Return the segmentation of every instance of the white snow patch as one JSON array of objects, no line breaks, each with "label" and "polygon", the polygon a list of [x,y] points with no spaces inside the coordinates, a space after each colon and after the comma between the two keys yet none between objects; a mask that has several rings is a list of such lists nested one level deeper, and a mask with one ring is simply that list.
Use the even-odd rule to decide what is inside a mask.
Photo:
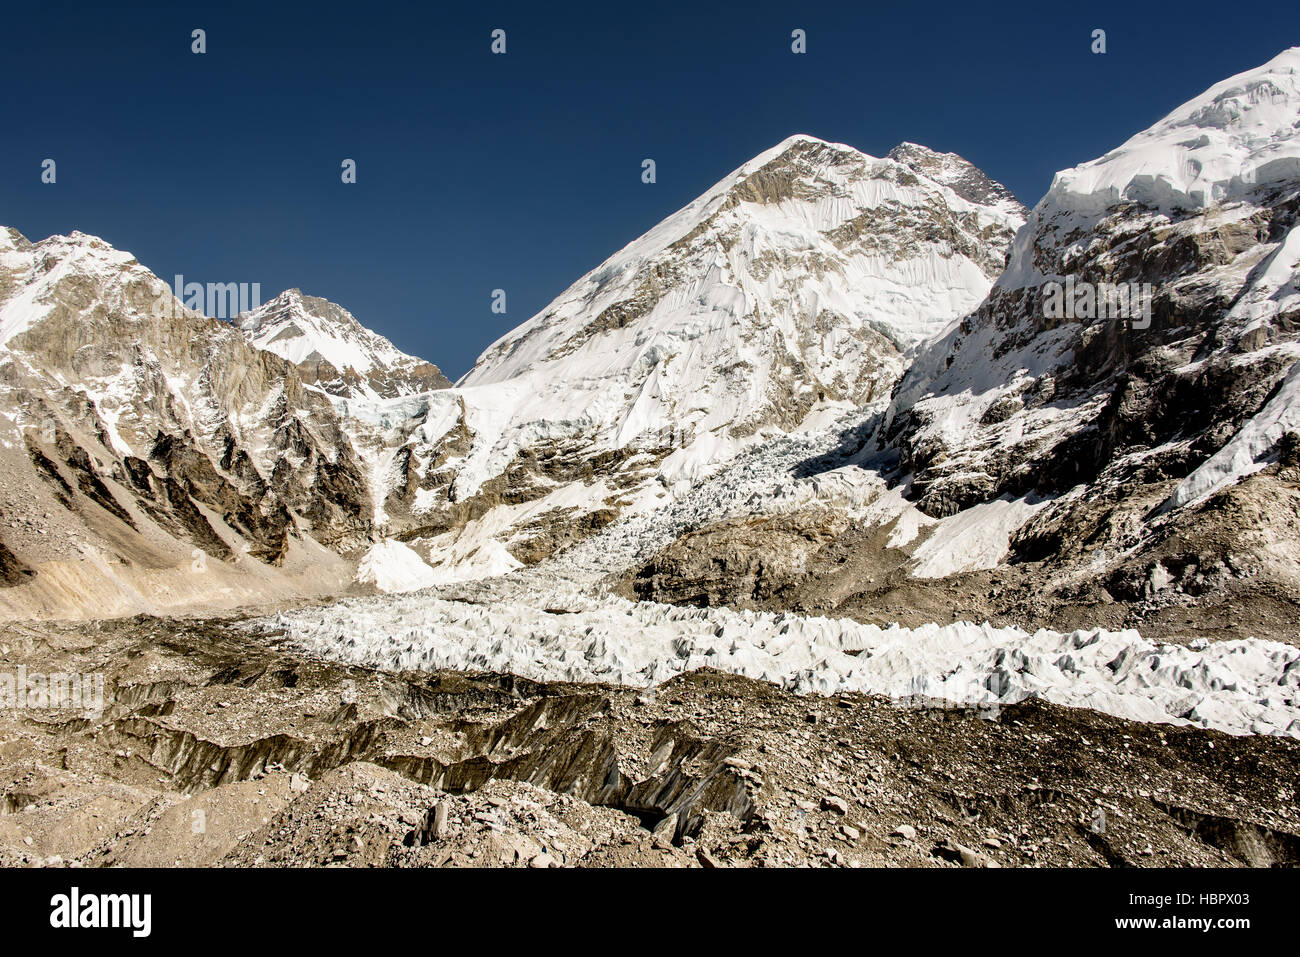
[{"label": "white snow patch", "polygon": [[1292,366],[1273,398],[1254,416],[1216,453],[1183,480],[1167,501],[1167,507],[1177,508],[1197,502],[1218,490],[1264,468],[1283,435],[1288,432],[1300,432],[1300,361]]},{"label": "white snow patch", "polygon": [[929,537],[916,548],[912,556],[918,561],[911,575],[918,578],[941,578],[962,572],[996,568],[1009,552],[1009,537],[1047,502],[1012,498],[1008,496],[990,502],[978,504],[938,521]]},{"label": "white snow patch", "polygon": [[395,593],[414,591],[437,583],[434,572],[421,558],[417,552],[402,542],[392,539],[386,539],[371,546],[359,564],[355,579],[362,584],[373,584],[380,592]]},{"label": "white snow patch", "polygon": [[494,577],[505,574],[524,566],[507,549],[503,544],[495,539],[486,537],[475,539],[471,537],[470,542],[458,542],[444,552],[435,547],[430,552],[430,560],[435,563],[432,569],[437,584],[446,584]]},{"label": "white snow patch", "polygon": [[1256,185],[1293,180],[1300,172],[1300,137],[1297,133],[1297,111],[1300,107],[1300,46],[1286,50],[1267,63],[1217,83],[1103,157],[1057,175],[1046,200],[1085,213],[1097,212],[1125,201],[1137,201],[1163,210],[1204,208],[1249,193]]}]

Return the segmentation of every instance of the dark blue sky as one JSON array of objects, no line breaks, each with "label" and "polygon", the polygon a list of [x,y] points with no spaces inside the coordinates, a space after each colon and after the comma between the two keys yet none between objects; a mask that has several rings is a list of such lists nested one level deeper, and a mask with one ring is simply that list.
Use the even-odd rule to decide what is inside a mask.
[{"label": "dark blue sky", "polygon": [[[1042,3],[735,3],[675,2],[572,4],[314,3],[308,6],[154,3],[78,6],[46,0],[7,6],[3,24],[4,149],[0,151],[0,220],[35,240],[79,228],[129,250],[164,279],[261,283],[264,300],[290,285],[341,303],[371,327],[457,377],[488,343],[544,306],[578,277],[758,152],[799,131],[882,155],[903,139],[963,154],[1032,205],[1049,186],[1053,172],[1101,154],[1219,79],[1261,63],[1300,40],[1300,17],[1290,3],[1271,5],[1268,17],[1237,16],[1221,3],[1076,3],[1064,10]],[[490,32],[507,29],[507,55],[490,54]],[[508,291],[508,315],[490,312],[491,291]],[[358,162],[358,183],[339,182],[344,157]],[[1089,50],[1093,28],[1107,29],[1108,53]],[[192,55],[190,33],[206,29],[208,53]],[[40,183],[41,161],[57,161],[57,184]],[[794,28],[808,32],[806,55],[789,51]],[[641,161],[656,159],[658,183],[641,183]]]}]

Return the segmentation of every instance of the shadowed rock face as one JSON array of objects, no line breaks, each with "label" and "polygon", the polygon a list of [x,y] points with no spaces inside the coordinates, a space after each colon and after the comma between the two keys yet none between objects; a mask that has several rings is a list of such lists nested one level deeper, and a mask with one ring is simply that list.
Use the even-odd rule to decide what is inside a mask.
[{"label": "shadowed rock face", "polygon": [[5,586],[23,583],[34,574],[34,570],[15,555],[7,546],[0,542],[0,584]]},{"label": "shadowed rock face", "polygon": [[[1261,324],[1247,311],[1232,308],[1251,293],[1256,267],[1298,223],[1300,202],[1293,189],[1261,189],[1249,210],[1217,209],[1174,218],[1133,204],[1113,210],[1084,235],[1070,235],[1070,246],[1054,246],[1055,229],[1041,218],[1023,253],[1045,277],[1071,275],[1090,283],[1150,283],[1154,288],[1150,329],[1138,329],[1123,320],[1061,321],[1044,316],[1044,283],[1018,288],[997,287],[976,313],[922,355],[897,388],[886,438],[898,447],[923,511],[943,516],[1004,494],[1059,493],[1081,483],[1092,483],[1133,453],[1161,449],[1158,470],[1167,477],[1182,478],[1207,459],[1261,407],[1294,361],[1294,353],[1277,347],[1300,340],[1300,308],[1290,307]],[[942,434],[938,426],[946,407],[938,398],[978,380],[987,411],[970,433]]]}]

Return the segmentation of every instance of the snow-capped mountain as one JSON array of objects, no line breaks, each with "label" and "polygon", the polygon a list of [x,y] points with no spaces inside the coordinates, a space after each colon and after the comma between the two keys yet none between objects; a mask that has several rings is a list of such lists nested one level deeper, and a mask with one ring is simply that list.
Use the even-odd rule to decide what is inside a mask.
[{"label": "snow-capped mountain", "polygon": [[[344,551],[389,538],[362,563],[367,580],[433,583],[480,578],[572,553],[586,575],[632,569],[649,541],[665,553],[627,587],[643,597],[759,595],[746,576],[785,567],[801,575],[847,534],[871,534],[872,561],[929,580],[1050,558],[1074,575],[1100,574],[1113,594],[1146,594],[1184,578],[1189,589],[1245,555],[1278,575],[1299,557],[1285,543],[1291,460],[1298,457],[1295,360],[1299,355],[1296,220],[1300,210],[1300,50],[1210,88],[1106,156],[1060,174],[1032,213],[966,160],[905,142],[882,159],[807,136],[794,136],[756,157],[573,284],[550,305],[490,346],[455,387],[431,365],[402,353],[339,306],[290,290],[230,325],[189,313],[133,258],[81,233],[31,244],[12,231],[0,232],[0,335],[8,454],[21,481],[2,502],[7,515],[32,497],[78,515],[73,530],[97,552],[146,565],[137,537],[170,556],[183,544],[231,558],[243,543],[272,564],[313,543]],[[0,552],[0,574],[13,581],[56,555],[13,523]],[[1264,517],[1225,531],[1206,509],[1229,491]],[[800,551],[786,566],[746,517],[781,515],[777,539]],[[1113,289],[1131,290],[1123,317],[1098,315]],[[1223,540],[1189,545],[1188,514]]]},{"label": "snow-capped mountain", "polygon": [[[1300,350],[1300,50],[1292,48],[1263,65],[1218,83],[1104,156],[1058,174],[1012,245],[1007,268],[978,309],[918,352],[893,395],[879,431],[877,461],[898,462],[892,478],[921,513],[908,520],[957,556],[964,536],[987,552],[967,562],[948,560],[943,572],[1043,561],[1057,578],[1029,583],[1038,595],[1058,594],[1104,607],[1117,600],[1169,606],[1252,590],[1261,609],[1260,590],[1289,594],[1296,577],[1295,469],[1300,440],[1296,362]],[[924,543],[914,553],[917,575],[930,564]],[[884,519],[904,514],[902,498]]]},{"label": "snow-capped mountain", "polygon": [[342,548],[369,537],[370,492],[330,398],[305,386],[292,365],[269,351],[253,348],[233,325],[187,311],[161,280],[126,253],[82,232],[31,243],[12,229],[0,229],[0,450],[5,478],[0,490],[5,576],[14,587],[0,590],[0,605],[16,615],[107,614],[304,591],[348,581],[343,562],[323,547]]},{"label": "snow-capped mountain", "polygon": [[[813,425],[847,408],[884,399],[906,365],[906,354],[976,306],[1003,268],[1007,248],[1025,212],[1009,193],[960,158],[908,144],[893,158],[875,159],[845,145],[795,135],[755,158],[576,282],[545,309],[489,347],[456,388],[397,406],[349,406],[349,414],[391,428],[405,420],[420,422],[386,476],[393,491],[383,502],[388,517],[408,516],[409,535],[428,537],[432,554],[495,550],[494,570],[537,558],[627,511],[660,503],[669,490],[684,488],[763,436]],[[458,530],[469,521],[476,525],[462,541]]]},{"label": "snow-capped mountain", "polygon": [[[654,384],[633,403],[648,423],[688,425],[697,432],[748,427],[756,420],[789,421],[787,413],[769,406],[776,394],[820,392],[853,402],[870,395],[881,381],[875,366],[891,352],[897,354],[932,336],[980,299],[1003,268],[1007,246],[1026,212],[1012,196],[963,160],[907,143],[894,152],[903,158],[875,159],[847,146],[796,135],[760,155],[579,280],[548,307],[489,347],[459,384],[471,387],[531,374],[541,381],[562,370],[571,378],[600,376]],[[720,370],[746,362],[749,380],[742,388],[726,381]],[[795,415],[810,403],[796,399]]]},{"label": "snow-capped mountain", "polygon": [[235,323],[255,347],[273,352],[294,364],[304,383],[344,398],[390,398],[443,388],[452,384],[433,364],[398,350],[390,341],[362,325],[349,311],[327,300],[304,295],[297,289],[290,289],[257,308],[236,317]]},{"label": "snow-capped mountain", "polygon": [[[982,307],[918,358],[892,399],[892,432],[898,437],[925,510],[938,515],[1007,493],[1061,493],[1124,461],[1173,476],[1196,470],[1260,408],[1300,353],[1297,334],[1297,207],[1300,197],[1300,49],[1292,49],[1262,66],[1221,82],[1105,156],[1059,174],[1017,238],[1006,270]],[[1077,319],[1055,317],[1050,308],[1051,283],[1079,288],[1148,283],[1151,315],[1113,319],[1080,299]],[[1201,472],[1180,485],[1173,501],[1185,504],[1223,485]],[[1253,458],[1239,468],[1216,470],[1222,481],[1261,464]]]},{"label": "snow-capped mountain", "polygon": [[[809,609],[885,622],[983,616],[996,620],[1141,626],[1185,642],[1192,635],[1281,635],[1293,642],[1300,596],[1300,404],[1300,48],[1215,85],[1105,156],[1059,174],[1014,240],[1006,269],[979,308],[915,352],[886,409],[791,463],[775,445],[744,463],[745,475],[696,486],[688,523],[669,516],[638,533],[656,552],[633,551],[633,569],[618,585],[629,596],[670,602]],[[614,552],[621,530],[611,527],[572,555]]]}]

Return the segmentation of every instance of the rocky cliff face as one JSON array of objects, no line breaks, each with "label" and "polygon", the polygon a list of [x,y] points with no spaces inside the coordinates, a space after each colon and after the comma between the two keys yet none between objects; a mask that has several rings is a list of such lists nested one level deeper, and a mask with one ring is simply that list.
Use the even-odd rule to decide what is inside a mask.
[{"label": "rocky cliff face", "polygon": [[[28,594],[7,593],[20,609],[56,608],[67,596],[49,591],[60,574],[72,574],[61,590],[78,589],[75,567],[95,566],[97,578],[122,577],[114,592],[133,593],[146,604],[153,583],[131,584],[133,576],[179,568],[195,573],[180,591],[191,599],[225,587],[221,572],[256,564],[281,570],[299,541],[343,549],[369,537],[369,486],[328,398],[304,385],[293,366],[273,353],[252,347],[233,326],[186,311],[161,281],[131,257],[97,238],[78,233],[33,244],[9,229],[0,230],[1,429],[6,478],[2,489],[6,541],[36,572]],[[38,509],[43,518],[38,527],[26,527],[20,518]]]}]

